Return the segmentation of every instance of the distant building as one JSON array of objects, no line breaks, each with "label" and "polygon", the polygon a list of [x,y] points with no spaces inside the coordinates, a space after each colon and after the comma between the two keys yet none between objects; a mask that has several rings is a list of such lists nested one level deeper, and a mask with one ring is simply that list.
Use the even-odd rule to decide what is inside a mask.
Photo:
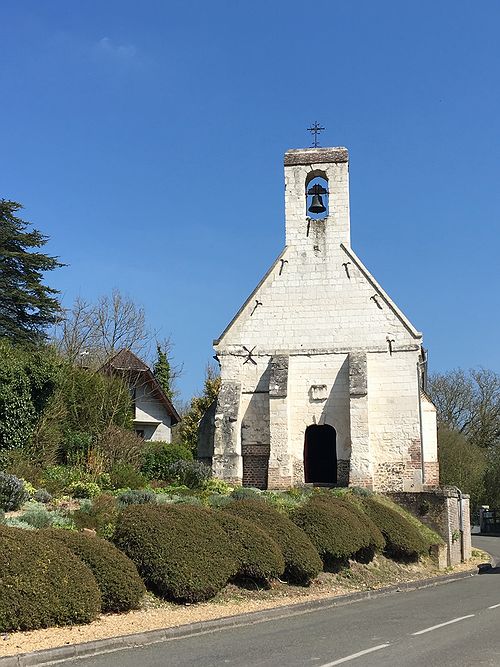
[{"label": "distant building", "polygon": [[[422,491],[439,485],[435,408],[425,392],[426,356],[422,344],[422,334],[411,324],[351,249],[350,236],[348,151],[344,148],[312,148],[287,151],[285,155],[285,199],[286,247],[214,345],[221,368],[221,387],[217,403],[201,425],[199,458],[212,463],[215,475],[230,482],[263,488],[284,488],[303,483],[332,486],[361,486],[381,491]],[[416,230],[408,229],[409,242],[414,243]],[[263,242],[252,237],[252,249]]]},{"label": "distant building", "polygon": [[161,387],[148,366],[132,352],[127,349],[122,349],[106,362],[102,368],[104,372],[120,376],[128,382],[133,405],[134,415],[133,423],[136,433],[146,440],[171,442],[171,428],[179,422],[180,418],[172,403]]}]

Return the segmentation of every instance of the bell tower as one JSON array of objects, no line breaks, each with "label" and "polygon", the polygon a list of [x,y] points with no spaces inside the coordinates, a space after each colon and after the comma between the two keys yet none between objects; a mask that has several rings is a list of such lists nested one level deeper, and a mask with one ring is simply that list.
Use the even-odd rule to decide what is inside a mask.
[{"label": "bell tower", "polygon": [[337,247],[341,243],[350,247],[349,184],[348,150],[342,147],[328,148],[315,147],[313,148],[288,150],[284,156],[286,241],[286,246],[301,246],[308,243],[307,239],[315,229],[323,229],[326,243]]}]

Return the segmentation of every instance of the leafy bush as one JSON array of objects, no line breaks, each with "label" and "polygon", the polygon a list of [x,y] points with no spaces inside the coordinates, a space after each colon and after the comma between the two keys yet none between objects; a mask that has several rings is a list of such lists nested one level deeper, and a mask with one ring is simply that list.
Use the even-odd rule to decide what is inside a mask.
[{"label": "leafy bush", "polygon": [[35,486],[28,481],[21,477],[25,491],[27,494],[29,499],[33,499],[36,492],[36,490]]},{"label": "leafy bush", "polygon": [[123,462],[114,464],[109,473],[110,477],[110,485],[112,489],[130,488],[131,489],[141,489],[148,485],[146,477],[142,474],[130,463]]},{"label": "leafy bush", "polygon": [[72,483],[77,482],[84,478],[85,473],[82,469],[75,467],[59,465],[47,467],[43,472],[41,483],[53,496],[58,496],[65,492],[66,494],[68,488]]},{"label": "leafy bush", "polygon": [[82,431],[76,431],[69,429],[64,433],[60,449],[60,461],[70,465],[78,465],[78,463],[85,459],[92,446],[93,441],[92,434]]},{"label": "leafy bush", "polygon": [[326,569],[335,568],[342,564],[346,564],[349,559],[362,549],[368,548],[370,543],[368,531],[352,512],[344,507],[332,503],[313,501],[307,503],[301,507],[296,508],[291,514],[292,521],[306,533],[316,548],[322,559]]},{"label": "leafy bush", "polygon": [[231,503],[232,501],[231,497],[218,494],[212,494],[206,498],[206,501],[209,506],[215,508],[219,508],[224,507]]},{"label": "leafy bush", "polygon": [[401,514],[396,510],[381,502],[374,496],[362,498],[363,506],[366,512],[383,534],[386,542],[384,553],[395,560],[417,561],[419,557],[428,551],[429,546],[420,534],[417,528]]},{"label": "leafy bush", "polygon": [[99,587],[102,599],[102,612],[122,612],[138,608],[140,600],[145,591],[144,585],[133,562],[127,556],[106,540],[76,532],[49,529],[43,532],[48,538],[64,545],[87,565],[93,573]]},{"label": "leafy bush", "polygon": [[161,442],[149,442],[143,452],[143,461],[141,471],[147,478],[152,479],[170,481],[172,478],[172,473],[171,466],[178,461],[192,461],[193,457],[191,451],[185,447],[179,444],[173,444]]},{"label": "leafy bush", "polygon": [[23,481],[14,475],[9,474],[4,472],[0,472],[0,509],[7,511],[17,510],[28,500],[29,496],[25,489]]},{"label": "leafy bush", "polygon": [[15,517],[11,517],[4,519],[3,523],[7,526],[27,530],[36,530],[35,527]]},{"label": "leafy bush", "polygon": [[104,538],[110,538],[113,534],[119,511],[116,499],[110,495],[102,494],[91,502],[87,500],[80,508],[72,514],[72,518],[78,529],[82,529],[86,528],[96,531],[97,535]]},{"label": "leafy bush", "polygon": [[236,579],[250,579],[264,585],[268,586],[271,580],[278,578],[283,574],[285,567],[285,562],[279,546],[271,539],[269,535],[252,522],[232,514],[217,511],[214,516],[230,540],[239,562],[239,569],[236,575]]},{"label": "leafy bush", "polygon": [[62,545],[54,543],[37,531],[25,531],[0,525],[0,586],[2,593],[0,597],[0,631],[30,630],[55,625],[87,623],[98,617],[100,611],[101,596],[94,576],[88,567],[77,557]]},{"label": "leafy bush", "polygon": [[75,528],[74,522],[62,512],[58,510],[49,511],[44,504],[33,502],[28,504],[23,514],[19,516],[19,520],[37,529],[45,528],[51,526],[69,529]]},{"label": "leafy bush", "polygon": [[198,461],[178,461],[171,466],[173,478],[178,484],[187,486],[191,489],[200,489],[204,487],[207,482],[212,478],[212,468],[203,463]]},{"label": "leafy bush", "polygon": [[50,526],[52,522],[51,513],[44,507],[46,506],[36,503],[31,504],[18,518],[22,521],[38,529]]},{"label": "leafy bush", "polygon": [[281,511],[288,512],[304,503],[309,498],[310,494],[302,491],[303,490],[290,490],[285,492],[275,491],[263,491],[262,495],[268,502]]},{"label": "leafy bush", "polygon": [[[136,471],[140,469],[143,459],[145,444],[144,440],[137,435],[134,431],[112,424],[102,433],[97,442],[97,447],[103,459],[106,470],[110,471],[116,466],[125,463]],[[129,483],[122,486],[131,486]]]},{"label": "leafy bush", "polygon": [[204,490],[207,495],[216,494],[223,495],[227,495],[233,491],[233,487],[223,480],[213,477],[208,480],[204,486]]},{"label": "leafy bush", "polygon": [[262,492],[261,490],[253,487],[235,487],[231,494],[231,497],[236,500],[250,499],[254,499],[259,498]]},{"label": "leafy bush", "polygon": [[317,551],[305,533],[286,516],[275,509],[263,500],[248,499],[235,501],[221,510],[253,522],[268,534],[279,545],[285,560],[285,568],[284,577],[292,583],[307,585],[317,576],[322,569],[322,562]]},{"label": "leafy bush", "polygon": [[33,497],[36,502],[39,502],[45,504],[49,503],[52,499],[52,495],[45,489],[43,488],[39,488],[35,493]]},{"label": "leafy bush", "polygon": [[26,446],[34,429],[36,421],[56,387],[58,381],[59,363],[53,351],[49,347],[28,348],[20,345],[16,346],[4,336],[0,339],[0,357],[2,361],[0,365],[0,452],[9,450],[20,449]]},{"label": "leafy bush", "polygon": [[72,497],[77,498],[93,498],[100,494],[101,490],[98,484],[94,482],[84,481],[75,481],[70,484],[68,488],[68,492]]},{"label": "leafy bush", "polygon": [[135,563],[147,586],[163,597],[180,601],[197,602],[214,596],[240,568],[230,541],[209,509],[181,505],[136,505],[127,508],[120,514],[115,531],[114,541]]},{"label": "leafy bush", "polygon": [[118,501],[120,505],[124,506],[136,504],[152,504],[156,503],[156,494],[152,491],[148,489],[137,489],[135,490],[129,490],[122,493],[118,496]]}]

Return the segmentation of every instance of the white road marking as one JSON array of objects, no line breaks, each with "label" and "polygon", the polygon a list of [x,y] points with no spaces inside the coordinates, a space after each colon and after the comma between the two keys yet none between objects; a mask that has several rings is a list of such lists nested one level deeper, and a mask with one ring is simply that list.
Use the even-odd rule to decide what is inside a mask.
[{"label": "white road marking", "polygon": [[475,616],[475,614],[472,614],[461,617],[459,617],[443,623],[412,633],[413,636],[420,635],[434,630],[443,627]]},{"label": "white road marking", "polygon": [[390,646],[390,643],[385,643],[350,655],[332,662],[321,665],[321,667],[332,667],[355,659],[362,656],[382,649]]},{"label": "white road marking", "polygon": [[487,608],[490,609],[494,609],[500,607],[500,604],[497,604],[493,605]]}]

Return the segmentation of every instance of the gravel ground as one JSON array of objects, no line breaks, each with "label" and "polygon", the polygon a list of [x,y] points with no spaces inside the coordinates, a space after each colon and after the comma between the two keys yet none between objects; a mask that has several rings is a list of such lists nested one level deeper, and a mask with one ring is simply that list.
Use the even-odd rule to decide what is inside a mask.
[{"label": "gravel ground", "polygon": [[[159,600],[148,593],[141,609],[124,614],[104,615],[89,625],[50,628],[33,631],[0,634],[0,656],[4,656],[90,641],[151,630],[177,626],[200,621],[209,620],[335,596],[359,590],[374,589],[396,583],[421,579],[446,573],[437,570],[431,562],[412,565],[403,565],[378,557],[369,565],[353,563],[350,569],[338,574],[322,573],[308,589],[279,583],[270,590],[249,590],[230,585],[216,598],[206,603],[187,605],[177,605]],[[462,566],[454,567],[453,572],[468,570],[489,558],[481,554]]]}]

